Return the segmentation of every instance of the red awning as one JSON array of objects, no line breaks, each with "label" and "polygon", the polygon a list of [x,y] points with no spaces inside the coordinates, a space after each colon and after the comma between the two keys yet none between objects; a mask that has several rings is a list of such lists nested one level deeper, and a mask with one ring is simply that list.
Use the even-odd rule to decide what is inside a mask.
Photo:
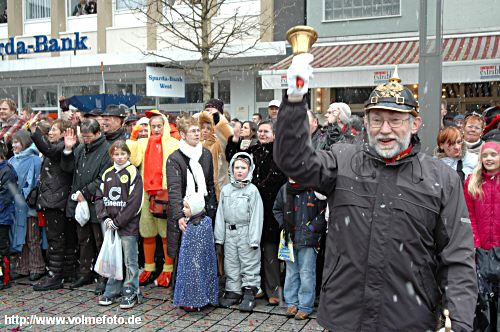
[{"label": "red awning", "polygon": [[[313,68],[345,67],[362,66],[370,66],[394,64],[416,64],[419,60],[419,40],[408,40],[405,41],[367,42],[355,44],[345,44],[318,46],[312,48],[311,52],[314,56],[314,60],[312,64]],[[448,38],[443,38],[443,62],[468,61],[477,60],[500,59],[500,35],[492,36],[480,36]],[[269,70],[280,70],[288,68],[291,62],[292,56],[290,56],[270,67]]]}]

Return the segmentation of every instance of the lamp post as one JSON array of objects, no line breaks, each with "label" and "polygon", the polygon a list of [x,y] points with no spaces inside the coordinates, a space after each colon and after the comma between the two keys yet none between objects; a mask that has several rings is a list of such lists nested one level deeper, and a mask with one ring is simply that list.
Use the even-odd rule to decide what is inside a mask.
[{"label": "lamp post", "polygon": [[422,151],[431,154],[436,144],[436,138],[439,131],[441,122],[440,109],[442,89],[442,0],[420,0],[419,27],[419,83],[418,92],[419,98],[420,114],[423,119],[423,126],[420,131],[420,136],[423,149]]}]

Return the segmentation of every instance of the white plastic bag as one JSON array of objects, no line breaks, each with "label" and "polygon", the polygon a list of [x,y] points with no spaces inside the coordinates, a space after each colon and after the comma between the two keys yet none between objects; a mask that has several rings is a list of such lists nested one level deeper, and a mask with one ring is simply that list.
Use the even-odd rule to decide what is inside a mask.
[{"label": "white plastic bag", "polygon": [[121,240],[117,232],[113,230],[109,229],[105,232],[103,243],[94,267],[94,270],[100,275],[106,278],[111,278],[117,280],[123,280],[123,267],[122,247]]},{"label": "white plastic bag", "polygon": [[[78,223],[83,227],[89,220],[90,218],[90,214],[89,207],[87,201],[81,201],[83,202],[78,202],[75,211],[75,218]],[[72,194],[71,199],[75,201],[77,201],[78,193],[79,192]]]}]

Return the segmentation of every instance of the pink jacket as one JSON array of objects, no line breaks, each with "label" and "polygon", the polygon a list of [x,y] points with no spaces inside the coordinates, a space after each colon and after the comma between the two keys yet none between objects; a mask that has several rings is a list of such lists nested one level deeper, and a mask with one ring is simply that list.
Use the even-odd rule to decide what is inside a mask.
[{"label": "pink jacket", "polygon": [[500,247],[500,174],[498,171],[494,176],[485,174],[485,181],[483,184],[483,199],[475,198],[470,195],[467,189],[469,183],[470,177],[465,181],[464,190],[465,197],[468,209],[474,237],[474,247],[479,247],[487,250],[493,247]]}]

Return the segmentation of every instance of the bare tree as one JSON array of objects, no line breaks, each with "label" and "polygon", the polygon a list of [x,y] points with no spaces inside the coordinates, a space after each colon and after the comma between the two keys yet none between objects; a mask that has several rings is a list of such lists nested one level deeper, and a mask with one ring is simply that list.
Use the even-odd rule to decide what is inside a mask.
[{"label": "bare tree", "polygon": [[[145,15],[149,24],[155,24],[158,28],[156,39],[168,48],[194,52],[199,54],[198,62],[193,66],[189,67],[165,55],[165,52],[146,51],[147,54],[153,54],[167,59],[180,68],[193,70],[201,60],[202,70],[203,101],[209,100],[211,95],[211,66],[213,62],[222,57],[234,56],[242,54],[254,48],[274,22],[274,16],[271,8],[264,8],[260,11],[254,10],[245,12],[237,1],[229,0],[126,0],[127,5],[136,11]],[[226,11],[221,16],[221,11],[228,8],[232,11]],[[244,3],[249,1],[240,1]]]}]

